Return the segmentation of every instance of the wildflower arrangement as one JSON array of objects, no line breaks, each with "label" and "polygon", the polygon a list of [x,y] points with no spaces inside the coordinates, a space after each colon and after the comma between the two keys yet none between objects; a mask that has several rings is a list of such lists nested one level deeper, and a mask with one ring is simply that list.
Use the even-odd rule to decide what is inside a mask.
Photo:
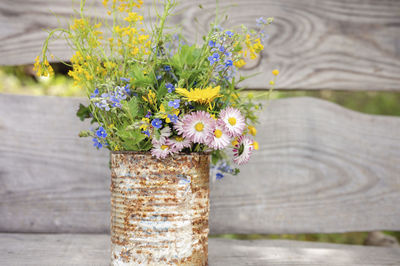
[{"label": "wildflower arrangement", "polygon": [[[202,43],[189,45],[178,31],[166,27],[166,20],[172,13],[177,3],[173,0],[165,0],[162,13],[157,16],[157,20],[151,27],[145,24],[140,11],[143,0],[104,0],[103,4],[111,19],[98,20],[85,16],[84,8],[85,4],[82,0],[79,15],[67,29],[56,29],[50,32],[44,44],[41,54],[36,58],[35,69],[39,75],[52,75],[53,71],[48,60],[48,42],[53,37],[66,37],[75,53],[70,60],[71,70],[68,75],[74,79],[74,84],[86,90],[89,101],[87,106],[81,104],[77,114],[82,120],[89,119],[95,125],[95,129],[81,132],[79,136],[92,137],[93,145],[98,149],[104,147],[111,150],[148,151],[156,158],[163,158],[179,153],[202,152],[211,152],[213,164],[218,171],[217,178],[221,178],[224,172],[236,174],[239,170],[231,168],[227,150],[232,150],[233,162],[238,165],[246,163],[253,151],[258,149],[258,143],[253,139],[256,134],[257,112],[261,107],[250,93],[247,97],[241,97],[238,84],[247,78],[238,75],[237,70],[246,64],[246,59],[256,59],[264,48],[263,42],[266,37],[263,29],[272,22],[272,18],[257,18],[257,29],[252,29],[242,26],[225,29],[220,27],[218,18],[213,22],[207,35],[203,37]],[[278,75],[278,71],[274,69],[273,74]]]}]

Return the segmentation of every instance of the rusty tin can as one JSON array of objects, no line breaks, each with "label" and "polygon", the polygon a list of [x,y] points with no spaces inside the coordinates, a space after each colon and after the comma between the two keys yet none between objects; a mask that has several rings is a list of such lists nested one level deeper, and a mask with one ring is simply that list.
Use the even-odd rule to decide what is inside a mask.
[{"label": "rusty tin can", "polygon": [[208,246],[209,186],[210,155],[206,153],[176,154],[161,160],[152,157],[150,153],[130,152],[112,152],[111,160],[111,265],[208,265]]}]

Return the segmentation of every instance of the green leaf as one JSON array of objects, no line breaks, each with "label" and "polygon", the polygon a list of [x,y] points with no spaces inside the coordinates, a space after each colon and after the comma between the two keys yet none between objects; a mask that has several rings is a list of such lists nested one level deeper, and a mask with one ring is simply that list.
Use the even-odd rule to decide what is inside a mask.
[{"label": "green leaf", "polygon": [[78,110],[76,114],[80,119],[81,121],[85,121],[84,120],[91,117],[90,115],[91,113],[89,107],[87,107],[82,104],[80,104]]},{"label": "green leaf", "polygon": [[139,110],[138,105],[137,99],[138,98],[134,97],[129,100],[131,101],[125,102],[123,103],[123,107],[127,115],[131,120],[133,122],[138,115]]},{"label": "green leaf", "polygon": [[147,137],[143,134],[142,134],[140,129],[128,130],[126,128],[122,128],[117,131],[117,135],[120,137],[123,142],[122,144],[125,149],[128,150],[138,150],[140,149],[138,145],[141,141],[145,139]]}]

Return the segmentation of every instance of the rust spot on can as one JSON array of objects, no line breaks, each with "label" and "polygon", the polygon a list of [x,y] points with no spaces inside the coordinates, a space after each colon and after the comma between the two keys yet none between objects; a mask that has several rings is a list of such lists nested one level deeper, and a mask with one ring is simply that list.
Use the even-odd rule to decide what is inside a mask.
[{"label": "rust spot on can", "polygon": [[206,153],[178,154],[162,160],[155,159],[150,153],[138,152],[112,152],[111,157],[111,238],[112,244],[111,265],[208,265],[208,246],[209,186],[210,155]]}]

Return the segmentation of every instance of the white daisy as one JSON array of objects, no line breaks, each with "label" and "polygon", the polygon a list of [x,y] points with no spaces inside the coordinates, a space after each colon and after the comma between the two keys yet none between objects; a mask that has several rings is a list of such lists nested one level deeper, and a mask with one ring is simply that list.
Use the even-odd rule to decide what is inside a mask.
[{"label": "white daisy", "polygon": [[182,137],[180,136],[173,136],[175,137],[170,138],[168,142],[172,145],[173,149],[175,149],[177,153],[185,148],[189,148],[191,145],[192,144],[190,140]]},{"label": "white daisy", "polygon": [[228,107],[226,108],[220,112],[220,118],[224,123],[224,125],[225,129],[231,137],[236,137],[241,135],[246,125],[245,124],[245,119],[238,109],[232,107]]},{"label": "white daisy", "polygon": [[249,159],[253,149],[254,149],[253,142],[253,140],[246,136],[242,135],[237,140],[237,144],[233,147],[234,158],[233,160],[236,164],[241,165],[247,162]]},{"label": "white daisy", "polygon": [[209,139],[212,135],[215,127],[215,121],[210,115],[210,114],[204,111],[198,111],[193,113],[185,115],[182,121],[183,136],[191,141],[196,143],[200,143],[208,145],[209,143]]},{"label": "white daisy", "polygon": [[157,141],[153,139],[153,148],[151,151],[152,156],[154,156],[158,159],[163,159],[167,157],[167,156],[171,154],[176,153],[176,151],[173,147],[172,144],[169,143],[168,139],[165,139],[161,141]]},{"label": "white daisy", "polygon": [[209,141],[209,146],[217,150],[223,149],[224,148],[230,144],[230,136],[226,131],[222,123],[224,123],[222,121],[218,120],[212,136],[211,137]]}]

